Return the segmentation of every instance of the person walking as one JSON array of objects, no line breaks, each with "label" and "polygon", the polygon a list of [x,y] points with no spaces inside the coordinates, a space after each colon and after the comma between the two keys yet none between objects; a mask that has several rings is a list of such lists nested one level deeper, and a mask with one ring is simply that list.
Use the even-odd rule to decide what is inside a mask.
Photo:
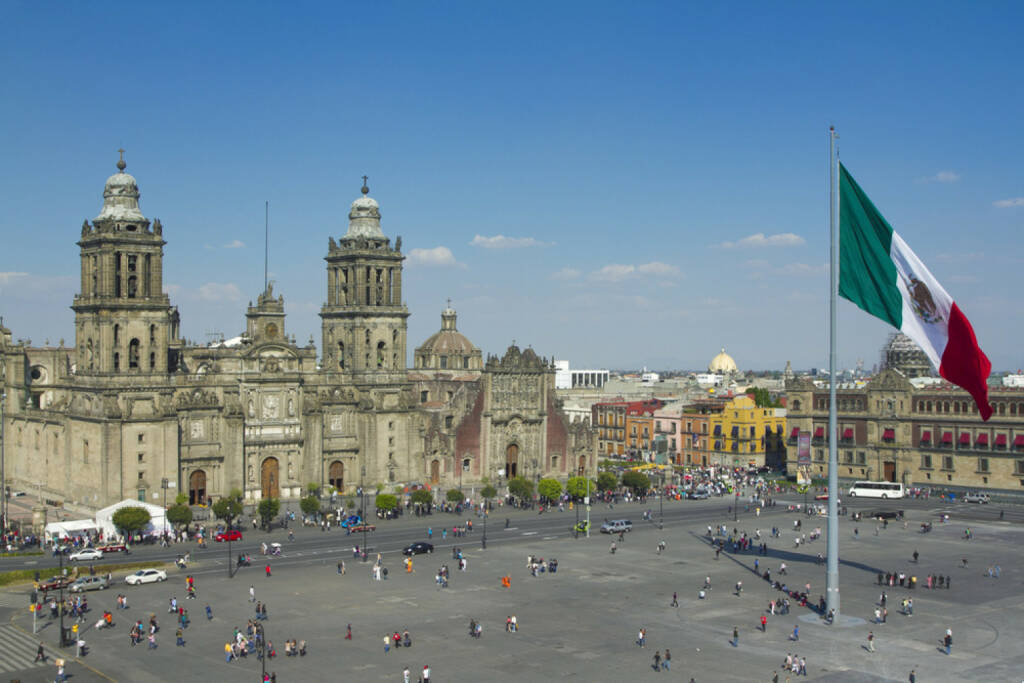
[{"label": "person walking", "polygon": [[410,678],[411,674],[408,666],[405,666],[402,673],[403,677],[403,683],[410,683]]},{"label": "person walking", "polygon": [[762,615],[760,618],[762,632],[766,633],[767,617],[766,615]]},{"label": "person walking", "polygon": [[733,631],[733,637],[732,644],[734,647],[738,647],[739,637],[738,627],[734,626]]},{"label": "person walking", "polygon": [[645,628],[641,628],[638,633],[637,644],[639,647],[644,648],[645,646],[646,631]]},{"label": "person walking", "polygon": [[660,672],[661,668],[661,656],[660,651],[656,651],[653,657],[653,668],[656,672]]},{"label": "person walking", "polygon": [[663,659],[662,664],[662,668],[667,671],[670,671],[670,666],[671,658],[670,649],[666,648]]},{"label": "person walking", "polygon": [[345,639],[348,640],[352,640],[352,633],[351,624],[347,624],[346,631]]},{"label": "person walking", "polygon": [[44,646],[42,642],[38,644],[36,656],[34,662],[42,661],[45,662],[46,658],[45,652],[44,650]]},{"label": "person walking", "polygon": [[384,647],[384,652],[387,653],[390,651],[391,637],[387,634],[383,637]]},{"label": "person walking", "polygon": [[180,628],[178,628],[175,633],[176,637],[176,647],[182,647],[186,644],[183,638],[183,630]]},{"label": "person walking", "polygon": [[272,575],[271,571],[271,567],[269,563],[265,565],[265,575],[266,577],[270,577]]},{"label": "person walking", "polygon": [[256,601],[255,596],[255,590],[254,585],[250,585],[249,592],[249,600],[250,602],[254,602]]},{"label": "person walking", "polygon": [[671,605],[669,606],[675,607],[679,607],[677,592],[674,591],[673,593]]},{"label": "person walking", "polygon": [[951,655],[952,635],[951,629],[947,628],[946,632],[944,636],[943,643],[946,655]]},{"label": "person walking", "polygon": [[867,639],[867,652],[875,652],[874,637],[873,631],[872,633],[870,630]]},{"label": "person walking", "polygon": [[791,638],[791,640],[795,641],[799,641],[799,626],[798,624],[794,626],[793,632]]},{"label": "person walking", "polygon": [[422,683],[430,683],[430,670],[429,665],[424,665],[423,670],[422,677]]}]

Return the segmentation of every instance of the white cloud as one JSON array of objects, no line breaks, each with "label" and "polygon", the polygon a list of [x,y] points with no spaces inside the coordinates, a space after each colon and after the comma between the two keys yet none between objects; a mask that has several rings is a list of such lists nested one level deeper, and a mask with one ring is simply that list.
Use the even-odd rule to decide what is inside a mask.
[{"label": "white cloud", "polygon": [[639,265],[627,264],[609,264],[589,274],[591,280],[607,282],[618,282],[630,278],[642,276],[676,277],[681,275],[679,269],[675,266],[661,262],[651,262]]},{"label": "white cloud", "polygon": [[224,245],[223,244],[223,248],[230,249],[244,248],[246,244],[242,241],[236,239]]},{"label": "white cloud", "polygon": [[993,205],[998,208],[1008,208],[1024,206],[1024,197],[1017,197],[1008,199],[1000,200],[993,202]]},{"label": "white cloud", "polygon": [[819,275],[827,272],[827,264],[816,265],[818,266],[802,263],[791,263],[782,266],[776,270],[776,274],[783,275],[795,275],[799,276],[812,275]]},{"label": "white cloud", "polygon": [[636,267],[632,265],[620,264],[609,264],[590,274],[591,279],[609,282],[617,282],[633,275],[636,271]]},{"label": "white cloud", "polygon": [[498,249],[551,246],[547,243],[543,242],[531,237],[524,237],[520,238],[504,236],[500,234],[492,237],[484,236],[477,234],[469,244],[473,246],[491,249]]},{"label": "white cloud", "polygon": [[7,285],[24,278],[28,278],[29,274],[25,272],[9,271],[4,272],[0,272],[0,285]]},{"label": "white cloud", "polygon": [[945,171],[941,171],[932,176],[921,179],[924,182],[955,183],[962,177],[955,172],[950,170]]},{"label": "white cloud", "polygon": [[457,261],[449,248],[442,246],[438,246],[430,249],[415,248],[411,250],[408,255],[408,260],[411,265],[418,265],[436,267],[465,267]]},{"label": "white cloud", "polygon": [[984,259],[984,252],[965,252],[963,253],[941,253],[936,255],[935,260],[943,262],[954,262],[961,263],[965,262],[978,261]]},{"label": "white cloud", "polygon": [[182,291],[182,286],[175,284],[164,284],[164,293],[171,297],[177,297]]},{"label": "white cloud", "polygon": [[197,292],[199,299],[206,301],[215,302],[237,301],[241,299],[241,293],[238,287],[232,283],[222,283],[210,282],[202,285],[198,288]]},{"label": "white cloud", "polygon": [[754,248],[784,246],[796,246],[804,244],[806,240],[802,237],[793,233],[782,233],[770,235],[766,235],[763,233],[755,233],[734,242],[723,242],[716,246],[727,249],[734,248]]},{"label": "white cloud", "polygon": [[675,276],[680,274],[679,269],[675,266],[661,262],[651,262],[646,264],[642,264],[637,267],[637,271],[642,274],[648,275],[669,276]]},{"label": "white cloud", "polygon": [[565,267],[551,275],[551,279],[566,280],[577,279],[582,273],[578,270],[573,268]]}]

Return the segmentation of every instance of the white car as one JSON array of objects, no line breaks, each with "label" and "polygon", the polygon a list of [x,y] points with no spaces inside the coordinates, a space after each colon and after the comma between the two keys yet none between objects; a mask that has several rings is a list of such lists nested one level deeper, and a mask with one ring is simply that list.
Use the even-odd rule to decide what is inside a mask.
[{"label": "white car", "polygon": [[137,585],[147,583],[152,583],[166,581],[167,577],[166,573],[162,570],[150,569],[142,569],[130,575],[125,578],[125,583],[131,585]]},{"label": "white car", "polygon": [[94,548],[86,548],[73,553],[68,558],[69,561],[91,561],[100,559],[104,556],[102,552]]}]

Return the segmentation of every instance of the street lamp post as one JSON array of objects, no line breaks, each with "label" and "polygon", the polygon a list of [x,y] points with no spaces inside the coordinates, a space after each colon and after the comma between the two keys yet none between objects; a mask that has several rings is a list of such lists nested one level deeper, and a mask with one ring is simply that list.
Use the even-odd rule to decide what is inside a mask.
[{"label": "street lamp post", "polygon": [[365,464],[361,468],[361,484],[360,488],[361,496],[362,535],[363,535],[362,550],[362,561],[367,562],[366,539],[367,530],[366,511],[365,487],[363,481],[365,478]]},{"label": "street lamp post", "polygon": [[487,538],[486,531],[487,525],[487,516],[486,501],[485,503],[483,521],[484,526],[483,531],[483,535],[482,539],[481,544],[482,549],[486,549]]},{"label": "street lamp post", "polygon": [[266,681],[266,661],[267,651],[265,633],[263,624],[259,623],[254,626],[254,631],[258,638],[259,658],[261,662],[261,681]]},{"label": "street lamp post", "polygon": [[6,531],[8,524],[8,493],[6,481],[5,462],[6,441],[5,440],[4,414],[6,399],[6,392],[0,389],[0,530]]},{"label": "street lamp post", "polygon": [[63,599],[64,591],[64,569],[63,564],[64,554],[63,549],[59,549],[59,565],[60,569],[59,580],[59,598],[60,600],[58,609],[60,620],[59,642],[62,649],[66,644],[64,625],[64,603]]}]

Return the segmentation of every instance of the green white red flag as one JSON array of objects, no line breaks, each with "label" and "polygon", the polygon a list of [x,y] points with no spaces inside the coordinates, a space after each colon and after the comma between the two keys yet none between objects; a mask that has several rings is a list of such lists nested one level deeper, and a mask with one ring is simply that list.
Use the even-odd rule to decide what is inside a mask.
[{"label": "green white red flag", "polygon": [[993,412],[988,401],[987,379],[991,371],[991,363],[979,347],[971,324],[952,298],[900,236],[893,229],[844,167],[840,163],[840,268],[839,295],[903,332],[921,347],[943,378],[965,389],[974,398],[982,419],[987,420]]}]

